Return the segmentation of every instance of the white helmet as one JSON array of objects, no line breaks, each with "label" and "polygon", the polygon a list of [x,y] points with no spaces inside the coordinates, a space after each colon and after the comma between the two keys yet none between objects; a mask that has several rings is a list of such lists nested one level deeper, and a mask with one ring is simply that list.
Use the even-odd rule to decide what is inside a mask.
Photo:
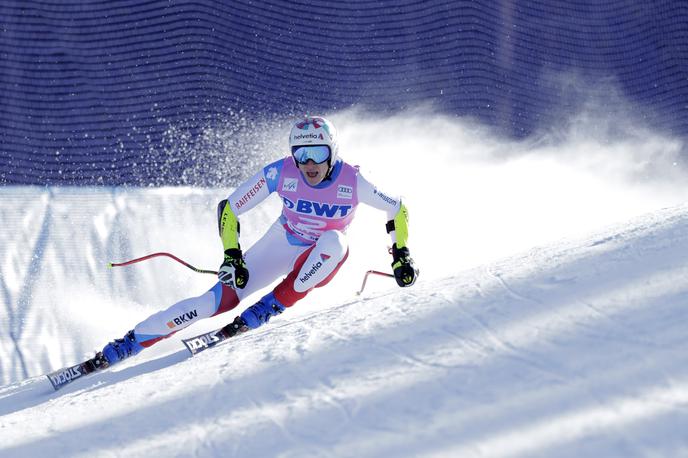
[{"label": "white helmet", "polygon": [[289,139],[290,151],[292,155],[301,147],[306,146],[311,146],[324,145],[329,148],[330,154],[327,160],[330,172],[338,157],[338,145],[337,130],[331,122],[324,118],[306,116],[304,120],[295,123],[291,130]]}]

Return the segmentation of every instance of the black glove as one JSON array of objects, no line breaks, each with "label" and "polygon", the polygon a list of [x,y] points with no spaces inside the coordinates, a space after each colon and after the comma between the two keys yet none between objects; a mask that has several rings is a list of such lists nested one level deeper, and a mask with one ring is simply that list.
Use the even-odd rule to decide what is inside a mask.
[{"label": "black glove", "polygon": [[392,266],[397,284],[401,287],[407,287],[413,285],[416,279],[419,274],[419,270],[415,266],[407,247],[397,248],[396,243],[395,243],[392,248],[393,261]]},{"label": "black glove", "polygon": [[222,283],[235,288],[243,289],[246,285],[249,279],[249,273],[246,267],[241,250],[236,248],[225,250],[224,260],[218,272],[218,278]]}]

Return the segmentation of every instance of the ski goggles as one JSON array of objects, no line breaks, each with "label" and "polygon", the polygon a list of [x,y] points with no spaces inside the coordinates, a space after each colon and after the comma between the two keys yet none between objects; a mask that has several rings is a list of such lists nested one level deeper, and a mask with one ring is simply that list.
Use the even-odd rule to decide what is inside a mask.
[{"label": "ski goggles", "polygon": [[316,145],[310,146],[293,147],[292,155],[298,164],[306,164],[309,160],[313,160],[314,163],[319,164],[326,162],[330,157],[331,154],[330,149],[327,145]]}]

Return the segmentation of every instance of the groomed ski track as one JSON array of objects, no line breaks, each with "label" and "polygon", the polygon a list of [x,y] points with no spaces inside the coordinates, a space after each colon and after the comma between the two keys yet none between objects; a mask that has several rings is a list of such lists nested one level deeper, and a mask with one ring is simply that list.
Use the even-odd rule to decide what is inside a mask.
[{"label": "groomed ski track", "polygon": [[[688,297],[688,205],[657,211],[588,236],[558,242],[407,289],[377,290],[358,299],[337,300],[301,317],[285,313],[264,327],[190,359],[180,342],[143,354],[105,373],[95,375],[55,393],[45,377],[35,377],[0,388],[0,456],[440,456],[475,457],[688,456],[688,366],[686,312]],[[207,331],[211,325],[198,324],[193,333]]]}]

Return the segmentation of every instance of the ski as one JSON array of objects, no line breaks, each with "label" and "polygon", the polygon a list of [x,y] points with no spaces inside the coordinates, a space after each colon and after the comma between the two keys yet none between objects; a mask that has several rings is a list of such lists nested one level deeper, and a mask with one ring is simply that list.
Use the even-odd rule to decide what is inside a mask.
[{"label": "ski", "polygon": [[218,329],[186,339],[181,339],[191,354],[193,356],[205,350],[215,346],[225,340],[235,335],[242,333],[247,332],[249,329],[245,321],[239,317],[236,317],[234,321],[221,329]]},{"label": "ski", "polygon": [[[95,357],[75,365],[62,368],[46,375],[54,389],[56,391],[73,382],[87,375],[107,368],[109,365],[100,351]],[[182,341],[191,354],[193,356],[203,351],[216,345],[230,337],[219,329],[212,331],[182,340]],[[245,332],[249,328],[243,327],[237,327],[235,332]]]},{"label": "ski", "polygon": [[46,375],[53,387],[55,391],[60,389],[76,380],[94,372],[102,370],[108,367],[107,361],[103,358],[102,353],[98,352],[95,357],[75,365],[63,368]]},{"label": "ski", "polygon": [[191,354],[193,356],[209,348],[213,347],[228,338],[222,333],[220,328],[215,330],[186,339],[182,339],[182,341]]}]

